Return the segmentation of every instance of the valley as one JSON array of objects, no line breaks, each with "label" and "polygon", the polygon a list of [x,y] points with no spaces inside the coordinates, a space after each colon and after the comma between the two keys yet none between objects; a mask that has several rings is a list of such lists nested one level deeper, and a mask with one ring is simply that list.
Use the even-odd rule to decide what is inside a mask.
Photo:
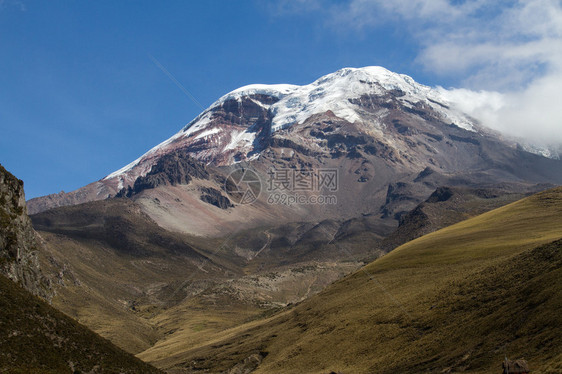
[{"label": "valley", "polygon": [[253,321],[210,337],[208,343],[182,349],[182,333],[170,337],[168,344],[159,344],[138,356],[166,369],[189,372],[204,370],[219,372],[235,367],[267,373],[296,372],[318,373],[335,372],[373,372],[382,373],[423,371],[487,373],[493,371],[504,356],[515,357],[524,356],[533,366],[535,372],[555,373],[560,371],[560,313],[561,257],[562,190],[558,188],[522,200],[411,241],[328,287],[319,294],[263,320]]},{"label": "valley", "polygon": [[[562,201],[562,161],[520,144],[518,139],[497,133],[453,105],[449,90],[428,87],[380,67],[344,68],[306,85],[249,85],[225,94],[174,135],[116,172],[71,192],[38,197],[25,202],[22,183],[7,172],[2,193],[1,270],[9,279],[4,287],[15,295],[21,286],[51,305],[39,302],[41,313],[59,313],[54,317],[32,317],[64,320],[101,347],[88,357],[105,354],[123,364],[123,372],[212,373],[301,373],[492,372],[505,356],[526,358],[536,373],[560,373],[560,342]],[[78,342],[53,362],[55,370],[75,370],[66,362],[88,343]],[[18,305],[27,308],[36,296],[9,296],[23,300]],[[103,366],[92,368],[94,357],[79,370],[103,371]],[[17,307],[1,318],[13,324]],[[108,360],[105,370],[119,370]],[[26,370],[23,355],[15,361]]]}]

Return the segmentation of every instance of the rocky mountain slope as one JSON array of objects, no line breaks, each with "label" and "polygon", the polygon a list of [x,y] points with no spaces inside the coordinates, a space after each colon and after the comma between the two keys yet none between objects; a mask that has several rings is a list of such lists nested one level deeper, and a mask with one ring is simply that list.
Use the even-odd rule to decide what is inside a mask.
[{"label": "rocky mountain slope", "polygon": [[[52,207],[102,199],[119,194],[128,194],[128,188],[136,189],[135,196],[129,193],[158,224],[172,230],[201,235],[216,235],[244,223],[244,228],[254,227],[259,223],[269,223],[351,218],[361,214],[380,214],[396,220],[426,198],[440,185],[486,187],[513,184],[515,189],[538,183],[562,183],[562,162],[526,152],[513,141],[505,139],[457,110],[448,100],[446,90],[434,89],[418,84],[409,77],[378,67],[369,67],[358,69],[343,69],[305,86],[275,85],[253,85],[240,88],[222,97],[179,132],[130,164],[103,179],[68,194],[59,194],[30,200],[30,212],[36,213]],[[309,204],[304,208],[298,204],[290,206],[268,203],[268,199],[278,191],[271,191],[271,170],[315,171],[322,169],[338,170],[337,204]],[[232,171],[241,167],[251,168],[261,182],[261,193],[253,204],[234,204],[228,209],[216,209],[200,199],[203,189],[224,190],[224,182]],[[177,183],[166,183],[158,188],[149,188],[138,180],[154,172],[153,168],[174,173],[174,166],[162,169],[162,163],[179,162],[191,158],[190,163],[220,177],[209,179],[196,172],[190,179],[191,188],[184,188],[188,180]],[[176,201],[189,202],[190,208],[182,208]],[[309,196],[314,193],[301,190],[300,195]],[[221,207],[229,206],[224,199]]]},{"label": "rocky mountain slope", "polygon": [[524,199],[409,242],[347,277],[335,283],[319,294],[295,306],[291,306],[275,315],[209,336],[208,343],[194,346],[185,343],[186,332],[178,332],[139,356],[163,368],[186,371],[274,373],[297,372],[322,373],[328,372],[379,373],[414,372],[465,372],[482,373],[497,371],[505,356],[512,358],[524,357],[535,373],[556,373],[562,370],[560,353],[562,320],[559,311],[562,299],[562,188],[557,188]]}]

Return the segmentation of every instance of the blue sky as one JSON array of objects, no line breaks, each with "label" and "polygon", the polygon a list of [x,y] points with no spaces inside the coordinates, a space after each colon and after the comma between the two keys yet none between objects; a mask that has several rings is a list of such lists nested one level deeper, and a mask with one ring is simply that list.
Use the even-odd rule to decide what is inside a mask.
[{"label": "blue sky", "polygon": [[[300,0],[274,2],[253,0],[231,1],[48,1],[0,0],[0,163],[25,182],[26,198],[75,189],[101,178],[128,163],[178,131],[201,111],[200,107],[177,87],[160,69],[151,56],[163,66],[205,107],[224,94],[240,86],[253,83],[280,83],[307,84],[321,76],[347,66],[381,65],[391,70],[410,75],[423,84],[467,88],[471,91],[459,91],[459,95],[499,92],[503,95],[523,95],[537,82],[558,72],[558,54],[545,56],[546,45],[535,46],[534,52],[529,43],[561,42],[558,20],[535,9],[533,22],[545,24],[545,17],[554,25],[549,29],[534,28],[527,34],[521,34],[516,16],[526,7],[515,1],[498,2],[502,6],[490,6],[481,1],[418,0],[387,2],[375,0],[326,1]],[[546,3],[559,13],[560,1],[536,1],[531,3]],[[521,53],[511,56],[502,49],[520,47]],[[499,53],[495,58],[486,57],[486,46]],[[492,20],[502,20],[496,30],[486,25]],[[478,31],[474,36],[466,30]]]}]

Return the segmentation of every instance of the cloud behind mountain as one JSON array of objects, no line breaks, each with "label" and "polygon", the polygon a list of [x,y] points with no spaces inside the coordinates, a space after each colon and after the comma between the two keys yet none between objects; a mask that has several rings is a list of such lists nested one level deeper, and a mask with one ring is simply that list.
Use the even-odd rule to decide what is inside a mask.
[{"label": "cloud behind mountain", "polygon": [[[478,0],[457,1],[443,0],[352,0],[347,2],[315,1],[316,6],[300,7],[302,11],[323,12],[327,26],[342,32],[355,32],[360,34],[367,29],[392,29],[396,32],[404,32],[418,48],[416,63],[432,74],[446,78],[454,77],[460,84],[455,90],[456,105],[490,127],[509,135],[547,144],[562,144],[562,108],[558,103],[558,93],[562,83],[562,1],[556,0],[501,1],[493,2]],[[293,4],[291,10],[296,11],[298,4]]]}]

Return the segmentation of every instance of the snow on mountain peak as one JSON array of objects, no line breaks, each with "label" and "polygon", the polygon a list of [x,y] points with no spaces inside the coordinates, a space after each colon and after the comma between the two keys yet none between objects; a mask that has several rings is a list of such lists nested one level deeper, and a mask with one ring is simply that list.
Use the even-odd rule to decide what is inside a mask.
[{"label": "snow on mountain peak", "polygon": [[331,110],[335,115],[352,123],[361,120],[361,116],[356,105],[349,99],[355,99],[365,95],[383,95],[390,91],[398,91],[404,95],[398,99],[405,105],[410,106],[415,102],[423,101],[443,115],[445,120],[467,130],[474,131],[473,120],[439,102],[449,102],[443,92],[415,82],[412,78],[406,75],[394,73],[380,66],[370,66],[362,68],[344,68],[320,78],[311,84],[302,86],[285,96],[271,107],[274,114],[272,125],[272,132],[289,127],[296,123],[301,123],[313,115]]},{"label": "snow on mountain peak", "polygon": [[[380,95],[390,90],[396,90],[404,93],[403,101],[416,102],[429,99],[448,102],[445,89],[437,90],[418,83],[407,75],[394,73],[380,66],[370,66],[361,68],[344,68],[322,77],[310,84],[301,86],[286,84],[253,84],[242,87],[228,93],[211,105],[208,109],[182,129],[183,135],[188,136],[197,132],[207,125],[213,110],[229,100],[235,100],[239,101],[243,98],[258,95],[270,96],[279,99],[275,104],[259,104],[271,110],[274,116],[272,122],[271,131],[274,132],[302,122],[309,118],[313,115],[331,110],[336,116],[354,122],[361,119],[357,109],[349,100],[361,97],[363,95]],[[453,123],[468,130],[474,130],[472,120],[451,110],[443,111],[444,107],[428,102],[442,113]]]},{"label": "snow on mountain peak", "polygon": [[[213,151],[207,150],[197,157],[208,159],[227,151],[239,150],[247,155],[253,151],[257,132],[252,125],[241,128],[235,124],[227,131],[214,120],[216,111],[231,101],[238,102],[241,107],[243,100],[252,102],[266,112],[271,114],[270,133],[275,132],[303,122],[314,115],[331,111],[335,115],[351,123],[364,122],[366,126],[376,128],[380,125],[372,117],[364,116],[360,107],[354,102],[363,96],[383,96],[394,90],[398,101],[406,107],[411,107],[420,101],[431,107],[442,116],[444,122],[452,123],[469,131],[475,131],[474,121],[448,105],[447,90],[433,88],[417,83],[409,76],[392,72],[380,66],[370,66],[361,68],[344,68],[322,77],[307,85],[273,84],[254,84],[241,87],[228,93],[220,98],[171,138],[153,148],[144,155],[123,168],[109,175],[105,179],[117,177],[133,169],[137,170],[134,174],[144,175],[149,169],[151,163],[143,161],[154,159],[169,148],[178,147],[180,143],[198,143],[208,141],[214,142]],[[263,98],[271,97],[275,100],[268,100]]]},{"label": "snow on mountain peak", "polygon": [[281,98],[285,96],[290,94],[299,88],[300,86],[296,85],[284,84],[251,84],[239,88],[225,95],[218,100],[217,103],[221,103],[229,99],[237,99],[244,96],[259,95],[273,96],[274,97]]}]

